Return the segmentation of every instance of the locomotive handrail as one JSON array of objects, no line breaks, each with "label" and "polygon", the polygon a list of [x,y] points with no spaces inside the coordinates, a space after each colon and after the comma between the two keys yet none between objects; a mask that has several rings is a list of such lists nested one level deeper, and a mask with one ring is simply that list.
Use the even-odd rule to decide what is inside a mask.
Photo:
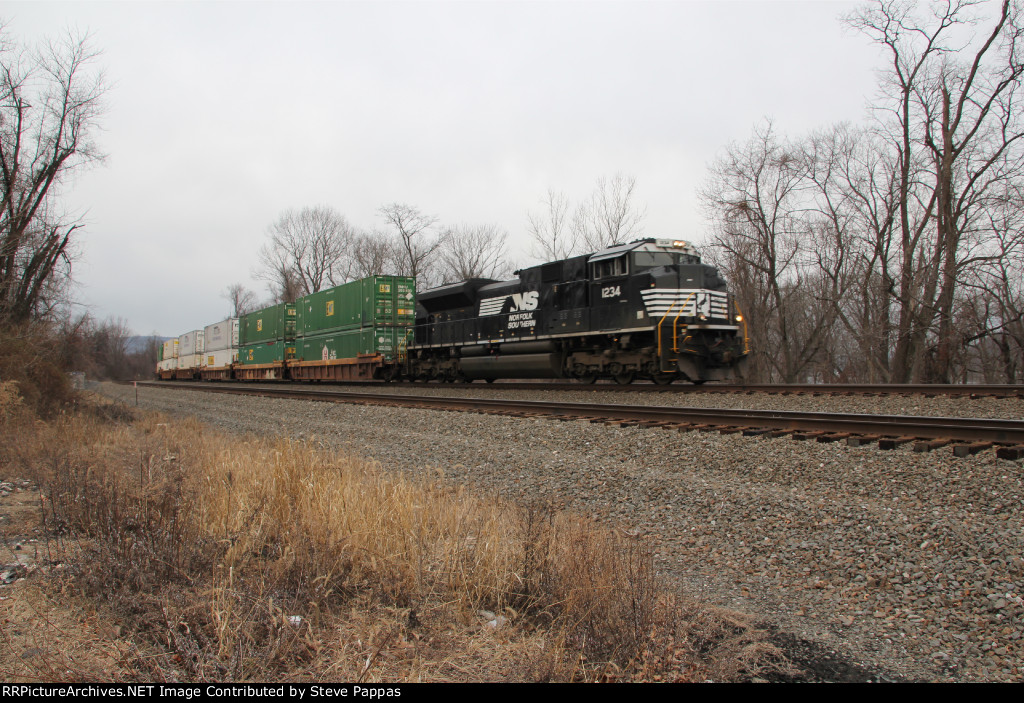
[{"label": "locomotive handrail", "polygon": [[[691,293],[682,305],[679,311],[673,321],[673,350],[677,355],[680,351],[679,349],[677,325],[678,320],[685,310],[689,302],[695,295],[695,293]],[[684,327],[688,329],[688,325],[684,324]]]},{"label": "locomotive handrail", "polygon": [[[660,320],[657,327],[658,357],[659,368],[664,372],[663,364],[664,358],[662,352],[662,325],[677,304],[673,301]],[[673,342],[672,351],[677,354],[679,353],[677,339],[677,330],[676,323],[685,310],[688,303],[695,293],[691,293],[680,307],[680,309],[673,321]],[[678,362],[678,358],[672,360]]]},{"label": "locomotive handrail", "polygon": [[672,302],[662,317],[657,326],[658,358],[659,366],[663,360],[662,349],[662,325],[677,303]]}]

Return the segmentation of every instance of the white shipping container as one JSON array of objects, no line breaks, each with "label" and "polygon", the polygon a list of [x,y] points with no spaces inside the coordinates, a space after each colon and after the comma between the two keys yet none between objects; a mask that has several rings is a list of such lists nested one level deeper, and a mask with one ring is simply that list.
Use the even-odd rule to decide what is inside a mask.
[{"label": "white shipping container", "polygon": [[164,371],[175,370],[177,367],[177,358],[171,358],[169,359],[165,359],[159,362],[158,363],[157,367],[159,371]]},{"label": "white shipping container", "polygon": [[179,355],[177,367],[179,369],[194,369],[201,368],[204,364],[205,360],[203,354],[193,354],[180,356]]},{"label": "white shipping container", "polygon": [[204,353],[204,330],[195,330],[179,336],[178,341],[178,357]]},{"label": "white shipping container", "polygon": [[213,351],[208,351],[204,354],[205,360],[205,366],[208,368],[221,368],[226,367],[238,360],[238,348],[232,348]]},{"label": "white shipping container", "polygon": [[239,318],[229,318],[229,319],[207,326],[204,331],[204,338],[205,352],[209,352],[232,349],[238,347],[239,335]]},{"label": "white shipping container", "polygon": [[178,339],[173,339],[168,341],[163,342],[163,351],[162,358],[165,360],[175,359],[178,355]]}]

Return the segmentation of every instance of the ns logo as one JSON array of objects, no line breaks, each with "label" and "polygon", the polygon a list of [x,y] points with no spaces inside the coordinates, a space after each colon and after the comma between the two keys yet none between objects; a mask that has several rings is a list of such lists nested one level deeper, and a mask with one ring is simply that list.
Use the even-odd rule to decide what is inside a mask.
[{"label": "ns logo", "polygon": [[539,293],[536,291],[527,291],[529,292],[517,293],[512,294],[512,305],[510,312],[526,311],[537,310]]},{"label": "ns logo", "polygon": [[527,291],[519,293],[480,300],[479,313],[482,317],[501,314],[504,310],[506,302],[511,299],[511,306],[507,313],[514,313],[522,311],[532,311],[537,309],[539,300],[539,291]]}]

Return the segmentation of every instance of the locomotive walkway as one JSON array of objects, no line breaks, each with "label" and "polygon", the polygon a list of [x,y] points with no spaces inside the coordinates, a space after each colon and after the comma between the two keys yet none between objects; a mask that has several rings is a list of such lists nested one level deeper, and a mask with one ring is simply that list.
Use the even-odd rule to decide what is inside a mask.
[{"label": "locomotive walkway", "polygon": [[1024,458],[1024,421],[1019,420],[781,411],[771,410],[694,408],[481,398],[416,396],[399,394],[356,393],[301,386],[228,386],[186,383],[139,382],[145,385],[188,390],[346,403],[369,404],[570,420],[578,420],[683,431],[695,430],[775,436],[790,435],[795,439],[823,442],[845,441],[853,447],[876,442],[881,449],[890,449],[913,442],[915,451],[928,451],[951,445],[954,456],[965,456],[995,447],[998,457],[1012,460]]}]

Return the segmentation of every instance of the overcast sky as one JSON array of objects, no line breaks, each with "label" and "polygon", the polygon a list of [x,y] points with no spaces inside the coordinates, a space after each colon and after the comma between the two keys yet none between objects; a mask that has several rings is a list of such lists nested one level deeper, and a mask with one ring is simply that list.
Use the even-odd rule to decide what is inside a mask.
[{"label": "overcast sky", "polygon": [[771,116],[780,132],[794,136],[840,121],[861,121],[874,88],[881,55],[864,37],[845,28],[838,18],[857,4],[815,1],[525,2],[5,2],[0,8],[11,38],[27,42],[71,28],[90,32],[111,86],[99,142],[108,160],[70,183],[65,198],[87,221],[76,266],[77,298],[98,317],[121,316],[139,334],[176,335],[223,319],[230,311],[222,292],[238,281],[267,297],[265,286],[251,276],[269,225],[286,209],[325,204],[340,211],[358,228],[382,227],[377,208],[391,202],[411,204],[449,224],[495,223],[509,231],[516,261],[529,263],[526,212],[538,209],[548,187],[563,191],[574,201],[589,195],[599,177],[622,173],[635,177],[647,236],[706,238],[696,196],[709,164],[729,143],[745,141],[758,121]]}]

